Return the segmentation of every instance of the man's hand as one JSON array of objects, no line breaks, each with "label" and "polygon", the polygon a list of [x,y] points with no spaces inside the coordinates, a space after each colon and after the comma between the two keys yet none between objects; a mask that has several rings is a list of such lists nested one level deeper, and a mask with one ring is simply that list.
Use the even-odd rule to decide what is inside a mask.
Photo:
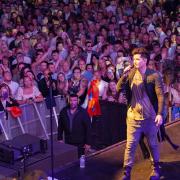
[{"label": "man's hand", "polygon": [[26,100],[27,105],[28,104],[32,104],[34,102],[33,98],[30,98]]},{"label": "man's hand", "polygon": [[118,101],[120,102],[118,103],[126,104],[127,106],[127,100],[126,96],[122,93],[120,93]]},{"label": "man's hand", "polygon": [[157,115],[155,119],[156,126],[160,127],[159,126],[163,123],[163,120],[162,115]]},{"label": "man's hand", "polygon": [[85,150],[85,154],[88,152],[91,146],[87,144],[84,145]]},{"label": "man's hand", "polygon": [[65,142],[62,140],[58,140],[58,142],[63,143]]},{"label": "man's hand", "polygon": [[108,99],[108,101],[113,102],[116,100],[111,96],[109,96]]}]

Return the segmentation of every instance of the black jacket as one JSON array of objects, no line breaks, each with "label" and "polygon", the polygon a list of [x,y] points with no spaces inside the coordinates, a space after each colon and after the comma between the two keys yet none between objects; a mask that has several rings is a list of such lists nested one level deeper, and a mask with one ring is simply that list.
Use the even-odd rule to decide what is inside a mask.
[{"label": "black jacket", "polygon": [[[19,105],[17,102],[17,101],[10,97],[9,99],[11,100],[6,102],[6,107],[20,106]],[[1,101],[0,102],[0,111],[4,111],[5,110]]]},{"label": "black jacket", "polygon": [[[6,102],[6,108],[8,107],[19,106],[18,102],[16,100],[10,97],[9,99],[11,100]],[[5,115],[7,120],[8,119],[8,111],[4,107],[2,103],[2,101],[0,101],[0,111],[4,111],[5,112]],[[0,131],[2,131],[0,130]],[[1,132],[0,133],[1,134]]]},{"label": "black jacket", "polygon": [[[153,106],[156,113],[161,115],[163,114],[164,100],[163,84],[162,79],[159,73],[156,71],[150,69],[146,69],[144,81],[144,85],[146,90],[146,92]],[[124,91],[128,100],[128,104],[130,104],[132,95],[132,92],[130,86],[136,71],[136,70],[134,67],[129,73],[127,76],[125,75],[122,76],[119,80],[117,84],[117,88],[118,92],[120,92]]]},{"label": "black jacket", "polygon": [[[42,78],[38,83],[38,87],[43,96],[44,98],[45,96],[45,98],[49,96],[50,92],[49,94],[49,87],[47,85],[45,78]],[[55,96],[57,95],[57,85],[56,80],[52,80],[52,84],[54,84],[55,88],[52,89],[52,93],[54,97]]]},{"label": "black jacket", "polygon": [[70,120],[68,114],[69,105],[61,110],[59,117],[58,132],[58,140],[62,140],[63,138],[63,131],[65,134],[65,143],[80,144],[90,144],[90,139],[91,123],[90,118],[86,110],[81,107],[78,107],[78,109],[72,121],[72,130],[70,130]]}]

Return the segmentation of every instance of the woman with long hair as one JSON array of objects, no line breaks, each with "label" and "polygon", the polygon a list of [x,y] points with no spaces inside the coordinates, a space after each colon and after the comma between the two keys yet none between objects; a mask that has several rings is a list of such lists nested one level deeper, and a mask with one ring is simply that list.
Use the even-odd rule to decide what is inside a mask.
[{"label": "woman with long hair", "polygon": [[8,85],[4,83],[3,82],[0,86],[0,111],[6,111],[8,107],[17,106],[18,106],[18,102],[12,97],[12,94],[10,89]]},{"label": "woman with long hair", "polygon": [[58,95],[63,95],[63,96],[67,95],[68,91],[68,82],[65,77],[65,74],[63,72],[59,72],[61,73],[58,73],[57,78],[57,87]]},{"label": "woman with long hair", "polygon": [[25,76],[23,79],[23,87],[19,87],[17,95],[17,98],[16,98],[19,104],[23,104],[35,102],[39,102],[43,101],[43,97],[41,93],[37,87],[33,84],[33,80],[28,76]]},{"label": "woman with long hair", "polygon": [[105,100],[109,101],[110,102],[118,102],[119,100],[119,94],[116,89],[116,81],[113,80],[109,82],[107,89],[104,90],[106,91],[104,91],[102,99]]}]

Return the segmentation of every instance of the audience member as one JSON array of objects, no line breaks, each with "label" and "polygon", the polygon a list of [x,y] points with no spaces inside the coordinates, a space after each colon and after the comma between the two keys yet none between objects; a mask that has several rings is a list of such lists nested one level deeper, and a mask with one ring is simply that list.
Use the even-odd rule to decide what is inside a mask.
[{"label": "audience member", "polygon": [[55,96],[57,95],[57,81],[53,79],[49,70],[50,69],[46,69],[43,74],[43,78],[38,82],[38,87],[44,98],[47,98],[45,97],[50,96],[50,88],[52,88],[52,95]]},{"label": "audience member", "polygon": [[17,92],[19,85],[18,83],[12,80],[12,76],[11,72],[7,71],[6,70],[3,74],[3,82],[8,85],[11,90],[12,96],[12,97],[16,97]]},{"label": "audience member", "polygon": [[39,102],[43,101],[43,97],[41,93],[35,85],[33,85],[33,81],[30,77],[26,76],[23,79],[23,87],[19,87],[17,94],[16,100],[17,100],[19,104],[30,104],[34,102]]},{"label": "audience member", "polygon": [[102,97],[103,100],[106,100],[110,102],[119,102],[119,94],[116,89],[116,81],[110,81],[108,85],[107,90],[106,88]]},{"label": "audience member", "polygon": [[18,102],[12,97],[11,90],[7,84],[3,83],[0,85],[0,111],[7,111],[7,108],[10,107],[14,106],[18,106]]},{"label": "audience member", "polygon": [[63,142],[63,131],[65,134],[65,143],[74,145],[78,147],[78,155],[79,157],[88,151],[90,148],[91,141],[90,140],[90,134],[91,124],[90,119],[86,110],[79,106],[78,103],[78,96],[74,94],[71,94],[69,98],[69,102],[68,106],[62,109],[60,113],[58,127],[58,140],[61,142]]},{"label": "audience member", "polygon": [[65,77],[65,74],[61,72],[57,75],[57,91],[58,95],[66,96],[68,93],[68,82]]},{"label": "audience member", "polygon": [[[98,90],[100,99],[107,90],[113,89],[113,84],[123,75],[125,67],[131,67],[132,63],[132,50],[137,47],[143,47],[147,48],[150,55],[150,60],[148,68],[158,71],[164,79],[165,87],[165,91],[169,93],[168,98],[171,102],[173,114],[173,119],[178,119],[179,105],[179,96],[178,92],[179,88],[179,80],[172,75],[176,73],[178,78],[180,57],[179,20],[178,6],[171,2],[171,7],[167,7],[168,1],[161,6],[157,0],[151,1],[144,1],[140,4],[138,0],[114,1],[90,1],[86,2],[82,1],[72,3],[69,1],[62,2],[53,0],[49,1],[18,1],[12,4],[11,0],[1,1],[2,10],[0,13],[0,83],[5,82],[11,88],[13,97],[19,84],[22,93],[24,83],[23,81],[24,77],[29,76],[32,85],[28,92],[37,87],[44,97],[49,96],[49,88],[52,86],[54,96],[58,94],[66,96],[72,93],[77,93],[82,103],[93,80],[99,81]],[[119,96],[119,102],[127,103],[122,92]],[[169,67],[173,70],[168,71]]]}]

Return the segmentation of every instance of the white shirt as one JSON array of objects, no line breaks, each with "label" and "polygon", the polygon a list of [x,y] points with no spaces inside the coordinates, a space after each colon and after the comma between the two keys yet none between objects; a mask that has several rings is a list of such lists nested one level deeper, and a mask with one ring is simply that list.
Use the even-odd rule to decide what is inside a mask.
[{"label": "white shirt", "polygon": [[99,95],[101,98],[103,94],[105,89],[107,88],[108,84],[106,81],[102,80],[101,80],[99,84],[99,88],[98,86],[99,90]]},{"label": "white shirt", "polygon": [[24,94],[23,92],[23,88],[21,87],[19,87],[16,99],[19,100],[25,100],[30,98],[34,98],[33,99],[39,96],[40,96],[41,93],[40,93],[39,89],[35,86],[33,86],[33,92],[30,94]]},{"label": "white shirt", "polygon": [[[23,63],[30,64],[31,64],[32,61],[30,57],[26,56],[25,57],[24,55],[23,60],[24,58]],[[12,62],[12,66],[13,65],[17,64],[17,59],[16,59]]]},{"label": "white shirt", "polygon": [[178,104],[180,104],[180,92],[177,92],[179,91],[174,88],[171,88],[171,92],[173,97],[173,103]]},{"label": "white shirt", "polygon": [[87,52],[86,64],[92,63],[91,62],[91,60],[92,52]]},{"label": "white shirt", "polygon": [[150,31],[154,31],[155,33],[155,28],[153,24],[151,23],[150,23],[147,28],[148,34]]},{"label": "white shirt", "polygon": [[114,6],[110,5],[106,7],[106,11],[109,12],[111,12],[109,11],[113,12],[113,14],[116,14],[116,6]]},{"label": "white shirt", "polygon": [[12,96],[15,97],[17,93],[19,86],[20,85],[16,82],[14,81],[12,81],[9,83],[3,82],[8,85],[11,90]]},{"label": "white shirt", "polygon": [[167,36],[163,31],[159,34],[159,41],[161,48],[163,46],[164,40]]}]

